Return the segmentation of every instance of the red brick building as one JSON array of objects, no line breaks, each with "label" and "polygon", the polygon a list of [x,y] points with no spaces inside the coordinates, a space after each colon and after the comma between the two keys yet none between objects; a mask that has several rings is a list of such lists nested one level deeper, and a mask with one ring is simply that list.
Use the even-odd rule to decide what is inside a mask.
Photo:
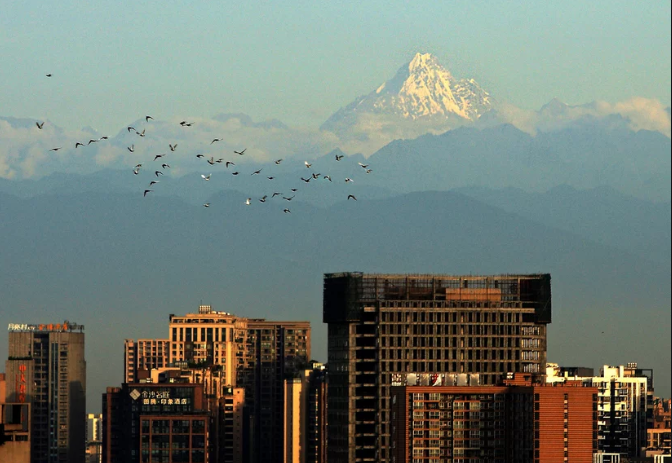
[{"label": "red brick building", "polygon": [[474,463],[486,461],[494,463],[590,463],[597,448],[597,389],[577,383],[570,383],[554,386],[533,382],[529,375],[517,376],[497,386],[392,386],[392,462],[397,463],[422,463],[427,462]]}]

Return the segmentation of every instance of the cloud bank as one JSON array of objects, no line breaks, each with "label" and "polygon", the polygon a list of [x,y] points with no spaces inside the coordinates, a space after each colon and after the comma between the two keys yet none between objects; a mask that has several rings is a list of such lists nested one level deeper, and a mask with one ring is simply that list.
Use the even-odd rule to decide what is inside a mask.
[{"label": "cloud bank", "polygon": [[[160,121],[139,119],[129,124],[133,129],[121,128],[117,135],[101,134],[89,128],[68,132],[46,121],[42,130],[35,127],[36,120],[0,117],[0,178],[11,179],[38,178],[55,172],[90,173],[105,168],[131,168],[137,164],[151,166],[155,155],[164,154],[161,160],[172,166],[168,175],[180,175],[202,169],[203,163],[195,155],[202,154],[207,158],[230,160],[239,163],[260,163],[282,158],[314,159],[338,147],[347,154],[361,153],[369,156],[393,140],[412,139],[427,133],[438,134],[465,125],[484,127],[508,123],[530,134],[560,130],[571,125],[584,124],[607,124],[615,128],[658,131],[670,137],[670,111],[658,101],[644,98],[635,98],[613,104],[600,101],[572,107],[554,99],[538,111],[524,110],[508,104],[500,104],[496,109],[485,114],[475,123],[455,118],[442,120],[412,121],[389,115],[361,114],[347,132],[336,133],[315,129],[288,127],[278,121],[255,122],[243,114],[222,114],[209,118],[196,117],[188,120],[190,127],[181,126],[179,120]],[[243,158],[232,152],[247,148]],[[169,144],[178,145],[174,152],[170,150]],[[75,149],[76,142],[85,144]]]}]

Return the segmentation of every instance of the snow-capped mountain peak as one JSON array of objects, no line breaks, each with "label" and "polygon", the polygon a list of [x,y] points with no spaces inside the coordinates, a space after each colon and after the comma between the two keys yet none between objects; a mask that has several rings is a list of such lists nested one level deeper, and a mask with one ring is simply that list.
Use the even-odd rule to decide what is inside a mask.
[{"label": "snow-capped mountain peak", "polygon": [[359,98],[345,108],[338,110],[322,127],[328,129],[352,119],[358,114],[377,114],[398,116],[406,120],[437,120],[458,118],[458,120],[473,121],[477,119],[493,105],[490,96],[474,79],[457,80],[446,68],[441,65],[436,57],[428,53],[417,53],[410,61],[399,69],[395,76],[367,95]]}]

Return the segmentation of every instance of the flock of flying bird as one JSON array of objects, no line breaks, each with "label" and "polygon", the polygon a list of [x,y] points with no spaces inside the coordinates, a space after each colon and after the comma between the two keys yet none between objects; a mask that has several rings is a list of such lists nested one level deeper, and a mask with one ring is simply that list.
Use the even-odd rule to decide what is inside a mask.
[{"label": "flock of flying bird", "polygon": [[[168,153],[154,154],[153,161],[154,177],[144,189],[143,197],[154,191],[153,187],[160,182],[159,177],[163,176],[166,170],[171,167],[164,158]],[[330,175],[311,171],[312,164],[304,160],[304,166],[309,171],[308,175],[299,177],[301,181],[307,184],[313,181],[333,181]],[[291,195],[287,195],[280,192],[272,192],[257,199],[261,203],[265,203],[270,199],[279,197],[288,202],[294,199],[298,188],[291,188]],[[208,157],[203,154],[196,154],[197,158],[205,160],[210,166],[223,163],[226,169],[236,166],[235,162],[212,156]],[[76,142],[74,149],[109,139],[106,135],[96,139],[90,139],[88,143]],[[146,128],[139,130],[129,125],[126,132],[133,133],[143,139],[146,134]],[[144,167],[144,163],[137,163],[133,169],[133,174],[137,176]],[[369,175],[372,171],[368,165],[360,162],[357,164]],[[179,125],[185,128],[191,127],[194,123],[182,120]],[[233,153],[238,156],[244,156],[247,148],[238,151],[234,149]],[[200,174],[203,181],[210,181],[212,174]],[[178,143],[167,145],[171,153],[176,151]],[[346,156],[336,153],[334,161],[339,162]],[[252,171],[251,176],[261,175],[263,168]],[[136,152],[135,144],[131,144],[126,149],[132,153]],[[212,145],[223,140],[222,138],[214,138],[208,144]],[[252,205],[253,199],[249,196],[244,203],[248,206]],[[35,122],[38,129],[43,129],[45,122]],[[148,115],[144,119],[147,124],[155,118]],[[353,194],[349,194],[346,200],[358,200]],[[242,174],[237,170],[233,169],[230,173],[234,176]],[[347,184],[354,182],[347,176],[343,181]],[[280,165],[284,160],[278,158],[273,164]],[[276,179],[272,174],[265,177],[270,181]],[[64,148],[59,146],[48,151],[57,151]],[[211,203],[205,202],[202,207],[209,208]],[[285,207],[282,212],[291,213],[290,209]],[[46,74],[47,77],[52,77],[52,74]]]}]

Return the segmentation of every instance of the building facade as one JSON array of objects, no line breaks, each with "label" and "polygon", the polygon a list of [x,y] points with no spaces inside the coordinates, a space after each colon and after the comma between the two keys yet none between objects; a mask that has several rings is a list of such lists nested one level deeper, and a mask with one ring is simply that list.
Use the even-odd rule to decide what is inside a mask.
[{"label": "building facade", "polygon": [[[559,388],[536,383],[529,378],[506,381],[500,386],[397,386],[392,388],[392,463],[415,462],[511,463],[590,462],[597,447],[597,388],[583,387],[582,383],[564,384]],[[450,382],[449,375],[432,374],[430,382],[436,383]]]},{"label": "building facade", "polygon": [[601,370],[600,376],[588,377],[570,376],[566,374],[559,376],[556,364],[550,364],[547,370],[546,382],[556,384],[569,381],[580,381],[589,386],[598,387],[598,450],[605,454],[618,454],[624,457],[644,457],[647,444],[647,430],[649,421],[653,422],[653,406],[649,407],[653,389],[653,375],[651,371],[639,369],[636,364],[632,363],[624,366],[611,366],[605,365]]},{"label": "building facade", "polygon": [[131,339],[126,339],[124,349],[125,383],[133,383],[139,381],[138,370],[149,370],[167,367],[169,363],[169,340],[165,339],[140,339],[136,341]]},{"label": "building facade", "polygon": [[329,397],[328,410],[329,431],[328,442],[329,463],[372,462],[387,462],[390,458],[391,433],[390,426],[390,390],[393,374],[414,372],[467,374],[477,372],[483,385],[495,385],[506,373],[523,372],[544,375],[546,363],[547,324],[551,322],[551,296],[550,275],[459,276],[437,275],[391,275],[344,273],[324,275],[323,321],[328,324]]},{"label": "building facade", "polygon": [[103,418],[105,430],[103,434],[103,462],[108,463],[124,462],[129,463],[208,463],[208,447],[209,417],[202,384],[143,384],[123,384],[121,388],[108,388],[103,397]]},{"label": "building facade", "polygon": [[85,463],[86,424],[86,370],[83,326],[65,322],[61,324],[29,325],[9,325],[9,357],[6,363],[7,385],[7,401],[21,404],[29,403],[31,412],[31,461],[53,463]]}]

